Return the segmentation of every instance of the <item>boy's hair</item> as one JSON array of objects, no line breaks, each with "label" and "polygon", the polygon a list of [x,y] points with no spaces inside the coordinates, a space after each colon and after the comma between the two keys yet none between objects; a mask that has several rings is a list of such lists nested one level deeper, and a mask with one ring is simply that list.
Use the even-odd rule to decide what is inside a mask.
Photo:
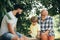
[{"label": "boy's hair", "polygon": [[38,22],[38,18],[36,16],[32,16],[34,17],[31,17],[31,22]]},{"label": "boy's hair", "polygon": [[17,10],[19,8],[23,10],[24,10],[24,4],[15,4],[14,6],[14,10]]}]

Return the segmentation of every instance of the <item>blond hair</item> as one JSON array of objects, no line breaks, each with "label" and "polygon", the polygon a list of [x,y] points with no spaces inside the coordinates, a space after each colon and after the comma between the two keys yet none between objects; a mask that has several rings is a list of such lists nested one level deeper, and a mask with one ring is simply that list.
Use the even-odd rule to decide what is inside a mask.
[{"label": "blond hair", "polygon": [[31,18],[31,22],[37,22],[38,20],[39,19],[35,16],[32,16]]}]

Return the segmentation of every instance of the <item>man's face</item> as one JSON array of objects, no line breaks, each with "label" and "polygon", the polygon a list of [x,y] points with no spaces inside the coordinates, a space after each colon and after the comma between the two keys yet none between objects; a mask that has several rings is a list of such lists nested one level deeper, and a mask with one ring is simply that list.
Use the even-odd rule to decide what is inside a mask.
[{"label": "man's face", "polygon": [[21,9],[17,9],[17,14],[15,15],[18,19],[22,13],[23,10]]},{"label": "man's face", "polygon": [[45,19],[48,14],[48,11],[46,10],[44,10],[41,12],[41,16],[43,20]]},{"label": "man's face", "polygon": [[48,15],[48,11],[47,10],[43,10],[41,13],[42,18],[43,17],[46,17]]},{"label": "man's face", "polygon": [[18,9],[18,13],[21,14],[23,10],[22,9]]}]

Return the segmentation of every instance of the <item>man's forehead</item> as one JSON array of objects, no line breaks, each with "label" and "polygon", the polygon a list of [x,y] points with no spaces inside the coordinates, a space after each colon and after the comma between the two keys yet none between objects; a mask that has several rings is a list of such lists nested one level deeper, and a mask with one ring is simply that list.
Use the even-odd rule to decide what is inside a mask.
[{"label": "man's forehead", "polygon": [[44,8],[41,12],[41,13],[44,12],[49,12],[45,9]]},{"label": "man's forehead", "polygon": [[40,12],[45,11],[47,11],[47,8],[42,8],[40,11]]}]

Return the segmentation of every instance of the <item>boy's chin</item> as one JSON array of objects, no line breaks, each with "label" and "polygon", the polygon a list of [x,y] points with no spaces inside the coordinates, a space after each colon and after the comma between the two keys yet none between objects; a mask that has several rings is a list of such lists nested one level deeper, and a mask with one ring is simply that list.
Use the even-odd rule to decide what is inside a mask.
[{"label": "boy's chin", "polygon": [[32,24],[35,25],[37,24]]}]

